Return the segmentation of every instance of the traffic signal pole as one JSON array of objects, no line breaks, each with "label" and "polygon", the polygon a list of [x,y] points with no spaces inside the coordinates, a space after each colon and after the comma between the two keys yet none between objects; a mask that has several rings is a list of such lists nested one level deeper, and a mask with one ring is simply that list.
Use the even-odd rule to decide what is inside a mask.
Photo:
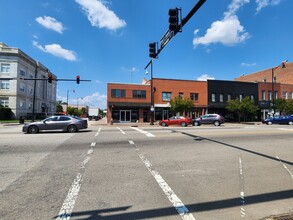
[{"label": "traffic signal pole", "polygon": [[[160,48],[156,48],[157,43],[154,42],[149,44],[149,55],[151,59],[147,65],[146,64],[145,71],[151,64],[151,102],[150,121],[150,125],[154,125],[154,110],[155,110],[154,106],[153,75],[153,63],[154,59],[157,59],[159,54],[163,49],[178,32],[182,32],[183,27],[205,2],[207,0],[199,0],[186,17],[182,19],[182,12],[181,8],[170,9],[168,13],[170,17],[169,18],[169,27],[167,31],[163,36],[160,41]],[[180,17],[179,19],[179,15],[180,13]],[[179,22],[180,19],[180,24]]]}]

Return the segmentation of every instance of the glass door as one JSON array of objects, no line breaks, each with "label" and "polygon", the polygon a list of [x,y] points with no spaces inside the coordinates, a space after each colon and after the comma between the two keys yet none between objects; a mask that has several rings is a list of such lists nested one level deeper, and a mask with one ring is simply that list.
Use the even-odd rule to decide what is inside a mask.
[{"label": "glass door", "polygon": [[169,111],[167,110],[163,110],[162,113],[163,113],[162,116],[162,120],[168,119],[169,117]]},{"label": "glass door", "polygon": [[120,110],[120,122],[131,122],[131,110]]}]

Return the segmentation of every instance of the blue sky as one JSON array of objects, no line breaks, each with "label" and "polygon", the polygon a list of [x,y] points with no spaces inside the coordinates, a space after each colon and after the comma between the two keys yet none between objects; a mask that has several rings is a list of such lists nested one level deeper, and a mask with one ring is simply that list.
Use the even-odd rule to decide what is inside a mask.
[{"label": "blue sky", "polygon": [[[74,90],[69,92],[69,104],[78,103],[94,107],[106,108],[107,90],[107,82],[132,83],[141,83],[144,78],[150,78],[146,74],[144,68],[150,60],[148,48],[150,42],[159,42],[161,38],[168,29],[168,9],[177,7],[181,9],[184,18],[197,2],[197,0],[182,1],[178,0],[45,0],[8,0],[0,0],[1,5],[0,24],[0,41],[11,47],[19,48],[33,58],[46,66],[59,78],[67,78],[74,79],[79,74],[81,79],[88,79],[92,82],[82,82],[78,85],[74,82],[58,82],[57,99],[65,101],[67,90]],[[153,66],[153,77],[194,80],[204,80],[208,78],[223,80],[231,80],[243,74],[247,74],[279,65],[284,60],[292,61],[293,43],[293,25],[292,0],[207,0],[204,4],[183,28],[182,33],[178,33],[162,51]]]}]

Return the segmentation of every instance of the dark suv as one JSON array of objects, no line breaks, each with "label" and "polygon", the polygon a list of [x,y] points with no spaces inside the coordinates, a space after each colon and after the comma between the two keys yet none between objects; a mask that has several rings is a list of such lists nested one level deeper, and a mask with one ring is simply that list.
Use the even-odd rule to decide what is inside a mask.
[{"label": "dark suv", "polygon": [[196,126],[200,126],[202,124],[214,124],[215,126],[219,126],[224,123],[224,119],[221,115],[217,114],[206,114],[198,118],[192,120],[192,125]]}]

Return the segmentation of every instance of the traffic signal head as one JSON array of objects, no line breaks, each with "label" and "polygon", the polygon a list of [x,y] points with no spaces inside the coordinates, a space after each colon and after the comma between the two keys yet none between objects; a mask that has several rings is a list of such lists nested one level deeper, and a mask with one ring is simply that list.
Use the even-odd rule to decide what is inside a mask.
[{"label": "traffic signal head", "polygon": [[79,84],[80,82],[80,76],[78,76],[80,75],[76,76],[76,83]]},{"label": "traffic signal head", "polygon": [[176,8],[174,9],[169,9],[169,29],[170,31],[174,31],[178,28],[179,24],[178,11],[180,9]]},{"label": "traffic signal head", "polygon": [[51,74],[48,74],[48,83],[52,83],[53,78]]},{"label": "traffic signal head", "polygon": [[149,56],[152,58],[156,58],[157,57],[156,48],[156,43],[154,42],[152,43],[150,43],[149,46]]}]

